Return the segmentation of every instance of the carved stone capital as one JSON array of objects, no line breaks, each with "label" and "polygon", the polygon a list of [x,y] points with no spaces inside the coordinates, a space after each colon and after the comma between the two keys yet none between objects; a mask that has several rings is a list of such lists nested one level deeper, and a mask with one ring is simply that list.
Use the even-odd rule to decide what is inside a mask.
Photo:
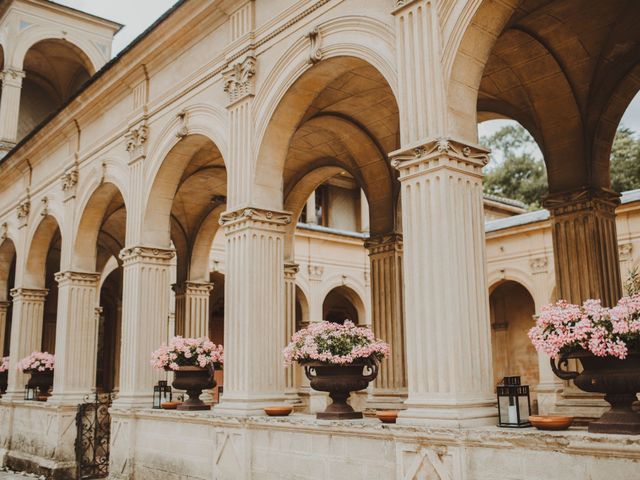
[{"label": "carved stone capital", "polygon": [[258,223],[266,225],[279,226],[285,226],[291,223],[292,216],[290,212],[276,211],[268,210],[259,208],[251,207],[228,212],[221,214],[219,222],[221,226],[226,227],[237,226],[241,224],[249,222]]},{"label": "carved stone capital", "polygon": [[400,171],[400,179],[418,174],[446,168],[470,175],[482,176],[482,168],[489,162],[489,151],[476,145],[470,145],[451,138],[441,137],[427,142],[392,152],[389,156],[393,167]]},{"label": "carved stone capital", "polygon": [[3,87],[6,86],[10,86],[14,87],[21,88],[22,84],[22,81],[25,76],[25,72],[24,71],[8,68],[3,71],[0,75],[2,82]]},{"label": "carved stone capital", "polygon": [[148,138],[149,130],[147,125],[144,123],[136,127],[130,129],[125,135],[126,149],[130,155],[130,162],[140,159],[145,157],[145,145]]},{"label": "carved stone capital", "polygon": [[127,247],[120,251],[119,257],[122,261],[124,266],[130,265],[136,263],[149,263],[166,265],[175,255],[175,251],[171,249],[166,249],[142,246]]},{"label": "carved stone capital", "polygon": [[369,255],[381,254],[395,252],[402,252],[403,248],[403,239],[402,234],[396,233],[390,233],[392,234],[370,237],[365,243],[365,248],[369,250]]},{"label": "carved stone capital", "polygon": [[27,302],[44,302],[48,293],[48,289],[41,289],[19,288],[15,288],[10,291],[10,294],[13,299],[14,303],[18,301]]},{"label": "carved stone capital", "polygon": [[543,200],[543,206],[549,210],[552,216],[556,217],[564,215],[579,214],[587,211],[591,211],[610,216],[615,216],[615,209],[620,203],[620,194],[608,189],[593,187],[585,187],[583,188],[550,194]]},{"label": "carved stone capital", "polygon": [[69,285],[91,287],[96,287],[100,279],[100,274],[91,272],[64,271],[55,273],[54,277],[59,286],[61,287]]},{"label": "carved stone capital", "polygon": [[232,104],[243,98],[254,95],[254,76],[256,72],[256,58],[253,56],[248,56],[243,59],[231,65],[230,68],[222,72],[224,83],[224,91],[229,94],[229,102]]},{"label": "carved stone capital", "polygon": [[6,314],[7,310],[9,307],[11,303],[12,302],[6,301],[0,301],[0,314]]},{"label": "carved stone capital", "polygon": [[296,275],[298,274],[299,270],[299,265],[295,263],[285,263],[284,266],[284,272],[285,280],[290,280],[295,281]]}]

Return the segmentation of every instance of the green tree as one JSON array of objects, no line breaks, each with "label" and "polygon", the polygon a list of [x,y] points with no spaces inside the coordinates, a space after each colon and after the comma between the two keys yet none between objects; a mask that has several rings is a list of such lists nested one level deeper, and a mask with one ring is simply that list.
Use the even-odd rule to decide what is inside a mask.
[{"label": "green tree", "polygon": [[509,125],[502,128],[490,136],[481,138],[480,143],[493,151],[493,155],[496,160],[488,167],[484,182],[484,189],[485,193],[522,201],[532,209],[540,208],[542,200],[548,191],[546,169],[534,139],[521,125]]},{"label": "green tree", "polygon": [[611,164],[610,168],[612,189],[619,192],[640,188],[640,140],[633,130],[622,126],[618,128],[612,147],[610,159]]}]

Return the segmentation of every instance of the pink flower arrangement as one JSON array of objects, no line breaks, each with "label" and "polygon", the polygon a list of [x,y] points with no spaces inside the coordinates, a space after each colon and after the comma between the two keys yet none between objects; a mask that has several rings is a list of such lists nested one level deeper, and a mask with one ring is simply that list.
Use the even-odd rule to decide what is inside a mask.
[{"label": "pink flower arrangement", "polygon": [[212,367],[219,368],[224,362],[224,354],[222,345],[216,345],[206,337],[198,338],[184,338],[177,336],[172,338],[168,345],[164,344],[157,350],[152,353],[151,365],[156,369],[171,370],[178,370],[180,366],[187,366]]},{"label": "pink flower arrangement", "polygon": [[286,367],[295,362],[305,363],[311,361],[318,361],[330,364],[344,365],[353,363],[356,359],[372,359],[381,360],[388,357],[390,350],[389,345],[380,339],[376,339],[373,333],[369,328],[356,326],[353,322],[346,320],[343,325],[332,322],[325,321],[313,323],[308,327],[297,332],[292,337],[292,341],[283,351]]},{"label": "pink flower arrangement", "polygon": [[54,371],[54,363],[55,359],[53,355],[47,352],[32,352],[30,355],[22,359],[18,363],[17,368],[24,373],[42,372],[48,370]]},{"label": "pink flower arrangement", "polygon": [[2,362],[0,364],[0,373],[3,373],[8,371],[9,365],[9,358],[11,358],[7,356],[2,358]]},{"label": "pink flower arrangement", "polygon": [[528,335],[537,350],[555,358],[562,354],[584,351],[600,357],[611,356],[624,360],[630,350],[639,350],[640,344],[640,293],[629,297],[623,297],[614,308],[603,307],[599,300],[586,300],[581,307],[562,300],[543,307],[536,321],[536,325],[530,329]]}]

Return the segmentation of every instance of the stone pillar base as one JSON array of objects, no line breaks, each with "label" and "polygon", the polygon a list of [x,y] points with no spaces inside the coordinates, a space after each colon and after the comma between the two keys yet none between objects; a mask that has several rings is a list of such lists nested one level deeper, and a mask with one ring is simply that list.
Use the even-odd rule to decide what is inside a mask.
[{"label": "stone pillar base", "polygon": [[425,402],[418,402],[415,407],[409,398],[405,403],[406,409],[399,413],[397,421],[398,424],[412,425],[423,425],[443,427],[463,428],[496,425],[497,421],[497,408],[493,402],[479,400],[475,402],[464,403],[441,401],[441,403],[430,402],[426,405]]},{"label": "stone pillar base", "polygon": [[118,395],[113,402],[113,406],[118,408],[125,409],[130,409],[151,408],[153,404],[153,394],[151,393],[150,394],[146,394]]},{"label": "stone pillar base", "polygon": [[285,395],[273,395],[272,397],[248,398],[233,398],[223,395],[220,403],[213,408],[214,413],[223,416],[243,416],[266,415],[263,408],[274,406],[288,406]]},{"label": "stone pillar base", "polygon": [[368,409],[385,410],[403,410],[407,408],[404,403],[407,398],[407,393],[406,389],[393,391],[379,391],[376,389],[368,395],[366,405]]}]

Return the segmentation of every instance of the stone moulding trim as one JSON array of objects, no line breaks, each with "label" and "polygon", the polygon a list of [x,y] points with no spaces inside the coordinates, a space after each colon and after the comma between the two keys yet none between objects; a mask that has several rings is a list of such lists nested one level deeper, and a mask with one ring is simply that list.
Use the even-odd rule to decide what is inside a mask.
[{"label": "stone moulding trim", "polygon": [[86,286],[96,286],[99,280],[101,275],[99,273],[85,272],[67,271],[55,273],[54,277],[56,281],[61,286],[66,284],[70,284]]},{"label": "stone moulding trim", "polygon": [[289,212],[268,210],[259,208],[250,207],[224,213],[220,215],[219,224],[224,227],[229,227],[233,225],[237,225],[244,222],[253,222],[278,226],[285,226],[291,223],[292,214]]},{"label": "stone moulding trim", "polygon": [[140,262],[151,263],[165,264],[175,256],[175,251],[176,250],[142,246],[136,246],[123,249],[120,253],[119,256],[125,266],[129,264]]},{"label": "stone moulding trim", "polygon": [[395,151],[389,154],[391,165],[401,172],[401,179],[421,172],[447,168],[468,175],[482,176],[481,170],[489,162],[489,151],[477,145],[469,145],[463,142],[447,137],[440,137],[426,142]]},{"label": "stone moulding trim", "polygon": [[543,206],[549,210],[553,216],[557,216],[576,213],[585,210],[594,210],[609,215],[615,215],[615,209],[620,203],[620,194],[609,189],[593,187],[584,187],[578,189],[551,194],[546,197],[543,202]]}]

